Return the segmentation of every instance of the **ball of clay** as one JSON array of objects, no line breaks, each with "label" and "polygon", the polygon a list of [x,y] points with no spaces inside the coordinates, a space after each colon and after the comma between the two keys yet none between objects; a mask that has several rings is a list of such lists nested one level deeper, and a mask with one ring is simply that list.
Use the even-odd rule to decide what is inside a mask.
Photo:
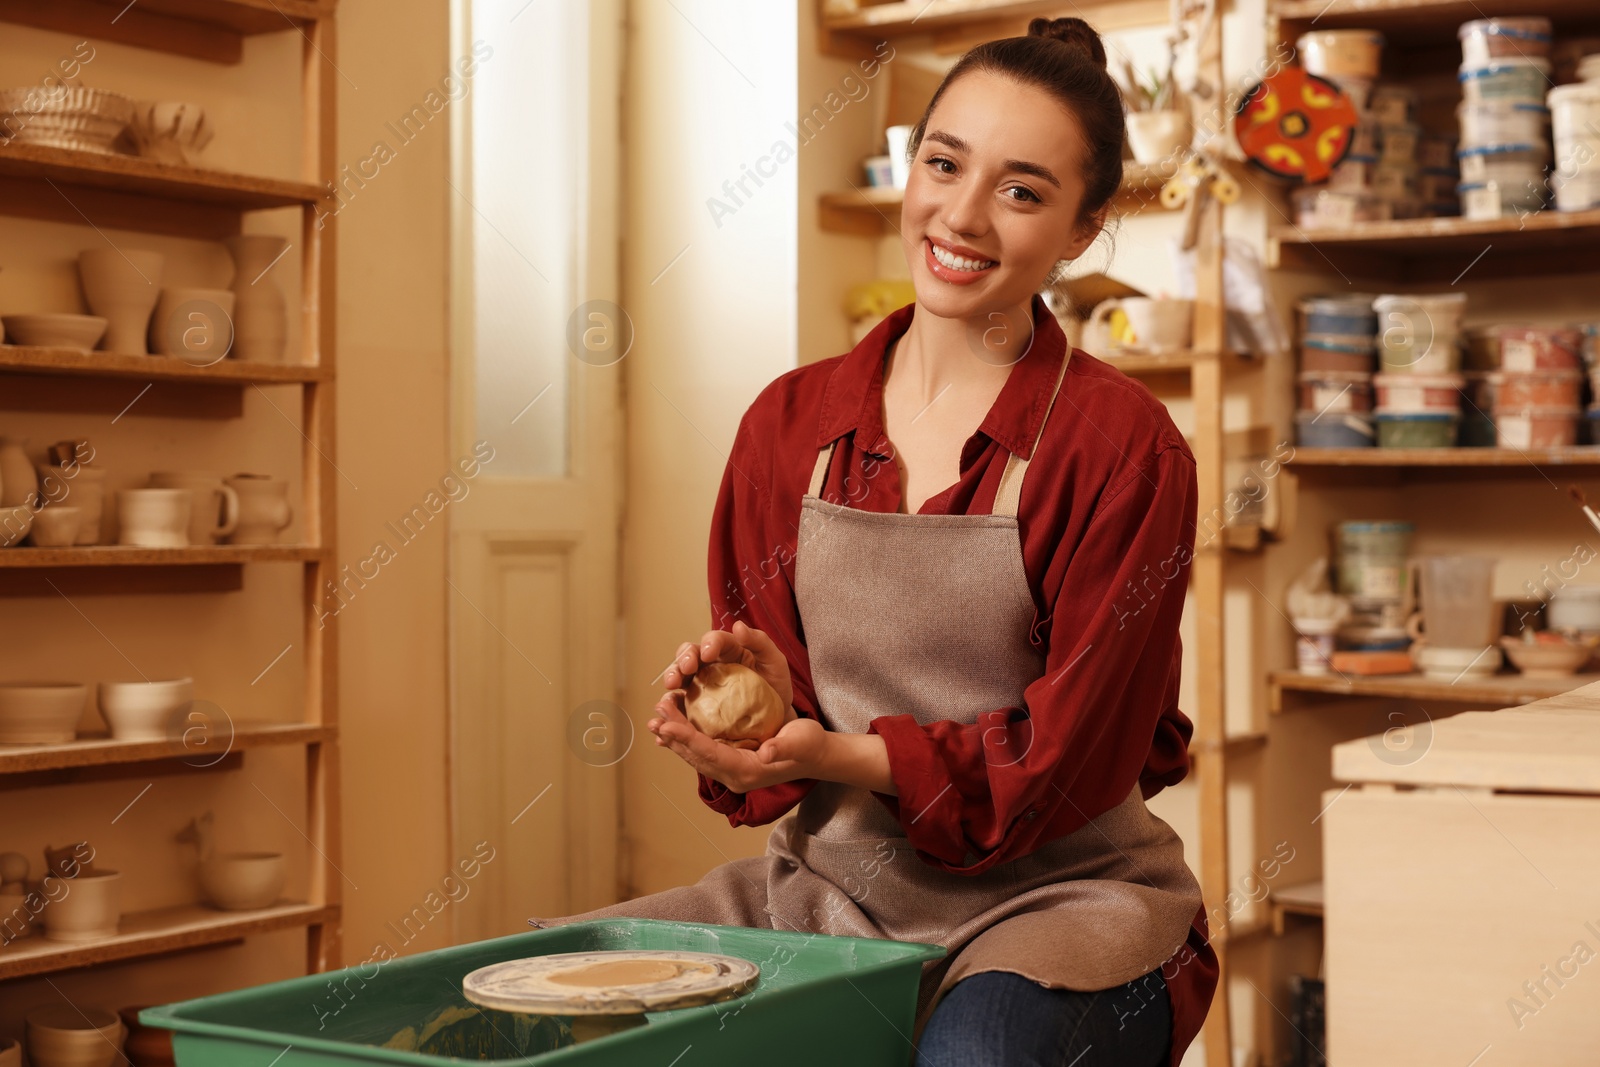
[{"label": "ball of clay", "polygon": [[738,748],[757,749],[762,742],[775,735],[784,724],[787,709],[777,691],[752,669],[736,663],[713,663],[703,665],[687,679],[684,687],[686,716],[691,723],[708,736]]}]

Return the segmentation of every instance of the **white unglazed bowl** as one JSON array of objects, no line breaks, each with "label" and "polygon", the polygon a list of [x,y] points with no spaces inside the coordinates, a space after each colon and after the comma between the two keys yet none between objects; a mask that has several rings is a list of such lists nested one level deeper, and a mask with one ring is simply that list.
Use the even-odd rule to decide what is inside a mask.
[{"label": "white unglazed bowl", "polygon": [[0,744],[55,744],[75,741],[77,724],[87,696],[87,686],[78,683],[36,682],[0,683]]},{"label": "white unglazed bowl", "polygon": [[183,708],[193,701],[193,679],[185,677],[180,679],[150,682],[100,682],[97,693],[100,711],[110,727],[113,739],[121,741],[157,741],[180,735],[181,731],[173,731]]},{"label": "white unglazed bowl", "polygon": [[250,910],[268,907],[277,902],[285,882],[286,872],[283,854],[271,852],[234,852],[221,854],[201,862],[199,872],[201,888],[208,903],[221,910]]},{"label": "white unglazed bowl", "polygon": [[67,1002],[36,1008],[26,1016],[26,1042],[29,1061],[36,1067],[110,1067],[121,1060],[121,1050],[126,1030],[116,1014],[107,1010],[89,1007],[79,1008]]},{"label": "white unglazed bowl", "polygon": [[121,914],[120,897],[120,871],[102,871],[92,875],[82,875],[69,879],[52,878],[46,892],[46,897],[52,897],[42,911],[46,939],[54,941],[83,942],[102,940],[116,935]]},{"label": "white unglazed bowl", "polygon": [[108,324],[108,319],[90,315],[61,313],[5,315],[2,321],[11,344],[74,349],[86,353],[91,352],[105,332]]}]

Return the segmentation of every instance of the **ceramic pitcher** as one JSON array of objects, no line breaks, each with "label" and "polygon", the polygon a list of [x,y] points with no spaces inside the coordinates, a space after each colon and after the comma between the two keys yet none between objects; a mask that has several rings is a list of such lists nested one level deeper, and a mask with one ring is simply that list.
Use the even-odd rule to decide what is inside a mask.
[{"label": "ceramic pitcher", "polygon": [[239,519],[240,501],[239,494],[216,473],[203,471],[161,471],[150,474],[149,485],[154,488],[177,488],[191,490],[193,497],[188,533],[189,544],[201,546],[215,544],[235,531]]},{"label": "ceramic pitcher", "polygon": [[277,544],[279,534],[291,524],[294,515],[288,499],[288,482],[257,474],[238,474],[227,479],[225,483],[237,493],[239,504],[237,525],[228,540],[232,544]]}]

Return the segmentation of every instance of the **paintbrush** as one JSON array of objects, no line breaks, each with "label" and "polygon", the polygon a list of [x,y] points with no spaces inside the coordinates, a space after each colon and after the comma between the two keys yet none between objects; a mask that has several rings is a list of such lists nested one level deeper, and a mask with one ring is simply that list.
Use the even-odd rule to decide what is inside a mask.
[{"label": "paintbrush", "polygon": [[1573,485],[1569,485],[1569,493],[1582,510],[1594,528],[1600,533],[1600,516],[1591,507],[1587,505],[1585,495],[1580,487]]}]

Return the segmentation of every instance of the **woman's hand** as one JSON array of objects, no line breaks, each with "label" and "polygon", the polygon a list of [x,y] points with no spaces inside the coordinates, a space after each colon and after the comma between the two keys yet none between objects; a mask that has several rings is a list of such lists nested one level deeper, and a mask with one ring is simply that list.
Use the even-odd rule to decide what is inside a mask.
[{"label": "woman's hand", "polygon": [[824,765],[830,735],[819,721],[796,715],[791,706],[789,719],[776,735],[755,750],[743,749],[713,739],[695,727],[685,715],[682,689],[666,692],[655,707],[656,715],[648,724],[658,746],[668,747],[698,772],[740,793],[800,778],[817,777],[816,771]]},{"label": "woman's hand", "polygon": [[787,660],[767,634],[736,620],[730,631],[715,630],[706,632],[698,644],[684,643],[680,648],[674,663],[663,672],[662,680],[665,690],[682,689],[688,676],[693,675],[701,664],[718,662],[739,663],[755,671],[776,690],[784,704],[793,706],[793,689]]}]

